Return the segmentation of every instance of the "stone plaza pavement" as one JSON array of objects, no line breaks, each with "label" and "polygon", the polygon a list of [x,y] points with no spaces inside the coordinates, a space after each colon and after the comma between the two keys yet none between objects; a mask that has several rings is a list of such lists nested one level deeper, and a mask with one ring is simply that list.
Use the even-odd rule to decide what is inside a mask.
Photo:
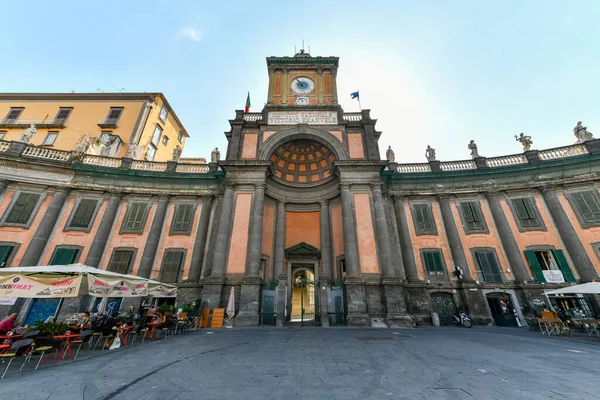
[{"label": "stone plaza pavement", "polygon": [[9,374],[0,384],[0,398],[13,400],[136,399],[400,399],[600,399],[600,338],[573,339],[542,336],[539,332],[508,328],[481,328],[429,327],[410,329],[305,328],[241,328],[199,331],[185,336],[170,337],[166,340],[103,353],[97,357],[27,372]]}]

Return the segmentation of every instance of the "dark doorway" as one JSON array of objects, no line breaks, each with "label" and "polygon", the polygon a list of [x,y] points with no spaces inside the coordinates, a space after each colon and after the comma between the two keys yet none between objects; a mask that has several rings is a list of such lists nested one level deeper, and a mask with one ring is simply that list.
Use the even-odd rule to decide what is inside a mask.
[{"label": "dark doorway", "polygon": [[508,327],[517,327],[518,325],[514,313],[515,313],[513,304],[510,295],[506,293],[488,293],[486,296],[491,312],[493,318],[497,326]]},{"label": "dark doorway", "polygon": [[453,323],[452,315],[456,312],[456,306],[452,296],[452,294],[444,292],[435,292],[431,294],[431,302],[432,312],[438,313],[441,325],[449,325]]}]

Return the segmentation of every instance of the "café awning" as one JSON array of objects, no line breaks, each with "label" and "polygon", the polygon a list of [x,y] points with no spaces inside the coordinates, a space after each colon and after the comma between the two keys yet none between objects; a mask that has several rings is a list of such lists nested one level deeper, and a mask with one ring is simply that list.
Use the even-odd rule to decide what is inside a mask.
[{"label": "caf\u00e9 awning", "polygon": [[581,284],[562,288],[544,293],[545,295],[568,294],[600,294],[600,282],[591,282],[589,283]]},{"label": "caf\u00e9 awning", "polygon": [[97,297],[141,297],[150,295],[158,297],[177,297],[177,287],[172,285],[132,275],[127,275],[99,269],[81,264],[71,264],[69,265],[61,265],[26,267],[15,267],[0,269],[0,297],[45,298],[51,298],[74,297],[87,294]]}]

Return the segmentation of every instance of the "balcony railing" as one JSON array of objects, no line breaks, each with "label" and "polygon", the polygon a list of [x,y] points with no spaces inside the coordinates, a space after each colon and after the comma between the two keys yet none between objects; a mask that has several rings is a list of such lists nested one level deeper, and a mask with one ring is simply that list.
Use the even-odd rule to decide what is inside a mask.
[{"label": "balcony railing", "polygon": [[539,151],[538,155],[541,160],[549,160],[563,158],[571,157],[580,155],[584,155],[589,153],[587,149],[584,145],[580,144],[581,145],[575,145],[562,147],[551,149]]},{"label": "balcony railing", "polygon": [[83,164],[103,166],[104,167],[109,167],[116,168],[120,167],[121,163],[121,159],[117,158],[91,155],[85,155],[82,161]]},{"label": "balcony railing", "polygon": [[22,128],[24,129],[34,125],[38,128],[64,128],[66,125],[67,119],[63,118],[59,118],[49,119],[6,119],[0,120],[0,128]]},{"label": "balcony railing", "polygon": [[97,125],[102,128],[116,128],[118,127],[118,123],[120,118],[107,118],[99,120]]},{"label": "balcony railing", "polygon": [[401,173],[414,173],[431,172],[431,168],[430,164],[426,163],[419,163],[415,164],[398,164],[398,166],[397,171]]},{"label": "balcony railing", "polygon": [[443,171],[449,171],[468,170],[477,169],[477,167],[474,161],[472,160],[463,160],[465,161],[442,162],[440,164],[440,169]]},{"label": "balcony railing", "polygon": [[506,281],[506,276],[505,278],[504,272],[499,270],[494,273],[485,273],[481,270],[477,270],[476,273],[476,279],[481,283],[502,283]]},{"label": "balcony railing", "polygon": [[176,172],[181,173],[208,173],[209,171],[209,165],[207,164],[178,164],[176,168]]},{"label": "balcony railing", "polygon": [[24,156],[36,158],[52,160],[61,161],[68,161],[71,156],[71,152],[64,151],[51,149],[41,147],[29,146],[25,148],[22,154]]},{"label": "balcony railing", "polygon": [[356,113],[344,113],[343,115],[343,119],[344,121],[353,122],[357,122],[362,120],[362,113],[358,112],[354,112]]},{"label": "balcony railing", "polygon": [[515,165],[524,164],[528,163],[527,159],[524,154],[517,154],[515,155],[503,156],[499,157],[487,158],[486,161],[486,167],[499,167]]},{"label": "balcony railing", "polygon": [[159,162],[141,161],[134,160],[131,165],[131,169],[134,170],[153,171],[158,172],[162,172],[166,171],[167,167],[167,163],[163,162]]},{"label": "balcony railing", "polygon": [[244,113],[243,117],[244,121],[252,122],[256,122],[257,121],[262,120],[262,113]]}]

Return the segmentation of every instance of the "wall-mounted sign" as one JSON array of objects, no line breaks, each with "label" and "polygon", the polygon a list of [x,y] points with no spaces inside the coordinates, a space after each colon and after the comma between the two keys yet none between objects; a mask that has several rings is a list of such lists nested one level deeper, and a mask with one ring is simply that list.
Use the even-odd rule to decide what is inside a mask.
[{"label": "wall-mounted sign", "polygon": [[559,270],[542,270],[543,274],[546,280],[546,282],[551,283],[563,283],[565,282],[564,277],[561,271]]},{"label": "wall-mounted sign", "polygon": [[337,111],[272,111],[268,113],[268,124],[273,125],[294,125],[298,124],[321,125],[338,125]]}]

